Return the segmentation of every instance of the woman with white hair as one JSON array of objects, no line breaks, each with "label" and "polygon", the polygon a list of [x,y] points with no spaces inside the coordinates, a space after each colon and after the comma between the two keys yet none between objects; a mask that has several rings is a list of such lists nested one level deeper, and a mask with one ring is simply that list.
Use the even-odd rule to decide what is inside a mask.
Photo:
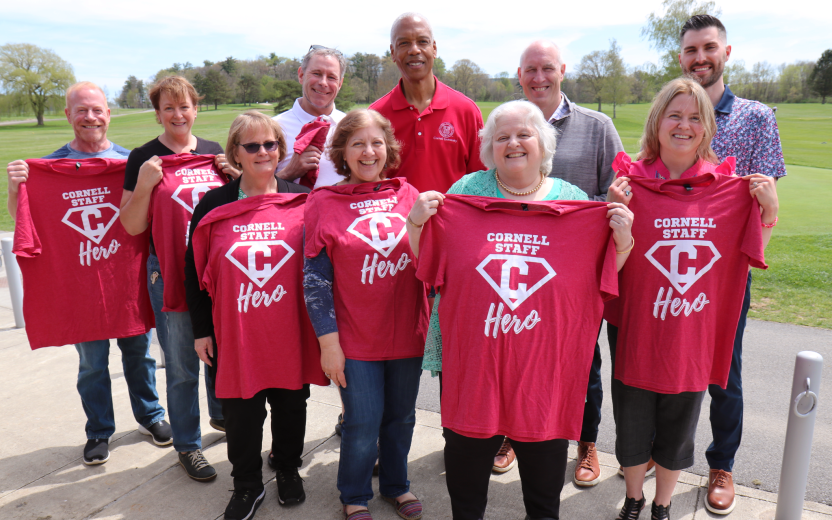
[{"label": "woman with white hair", "polygon": [[[452,236],[448,229],[462,226],[470,241],[446,239],[477,264],[489,245],[475,240],[492,228],[469,222],[453,222],[443,215],[435,216],[446,196],[437,192],[422,192],[406,220],[412,250],[419,258],[418,277],[440,287],[430,324],[423,368],[442,371],[442,339],[448,341],[444,359],[447,369],[442,397],[447,482],[454,520],[481,519],[485,513],[489,475],[498,447],[502,454],[510,438],[514,442],[519,462],[527,519],[557,519],[567,460],[568,434],[552,432],[579,431],[583,407],[583,392],[573,393],[567,379],[556,381],[551,393],[552,379],[563,373],[587,374],[596,331],[581,321],[594,313],[600,322],[601,298],[596,276],[602,269],[611,279],[623,265],[632,246],[632,214],[622,203],[548,204],[544,201],[588,201],[586,193],[563,180],[549,177],[556,145],[556,133],[533,103],[513,100],[494,109],[481,132],[481,160],[490,169],[468,174],[454,184],[448,192],[457,208],[466,200],[488,210],[469,214],[484,221],[497,219],[500,233],[486,233],[491,236],[515,233],[548,233],[550,237],[526,234],[513,235],[546,246],[558,239],[568,247],[590,247],[592,254],[559,248],[557,255],[571,257],[558,282],[564,288],[576,278],[585,277],[586,285],[576,285],[575,299],[565,306],[553,301],[563,289],[539,284],[529,290],[513,276],[535,268],[528,263],[518,262],[519,269],[493,268],[502,286],[516,284],[518,292],[544,294],[545,302],[522,322],[508,314],[496,319],[505,334],[498,337],[498,327],[490,338],[491,310],[486,321],[487,336],[479,340],[472,339],[482,331],[482,320],[468,317],[474,307],[463,309],[448,298],[467,290],[471,299],[484,299],[462,279],[470,270],[452,279],[462,260],[459,254],[447,261],[436,235]],[[529,331],[543,319],[550,323],[553,318],[575,331],[556,338],[558,345],[541,354],[540,343],[530,344],[519,335],[523,327]],[[541,266],[543,252],[536,258],[489,254],[476,268],[485,278],[493,255],[499,262],[523,259]],[[545,230],[567,226],[583,210],[582,222],[589,223],[556,237]],[[539,369],[555,368],[537,390],[522,381],[537,381]],[[431,266],[438,263],[433,257],[442,256],[441,283],[433,283]],[[473,321],[479,331],[461,340],[459,331]],[[516,209],[483,197],[541,204],[523,204]],[[604,215],[608,218],[617,254],[613,254],[606,223],[597,220]],[[471,378],[471,371],[494,373],[486,380]],[[567,402],[575,409],[567,413],[553,411]],[[452,326],[440,333],[439,315]],[[516,224],[521,220],[533,225],[523,232]],[[422,242],[423,227],[432,218],[440,223],[430,222]],[[578,311],[555,316],[559,309]],[[541,338],[539,329],[526,338]],[[455,312],[442,308],[447,300]],[[566,427],[557,426],[559,420],[571,423]],[[586,294],[588,308],[580,307]],[[614,293],[614,281],[605,288]],[[552,354],[557,348],[569,354]],[[573,217],[550,216],[572,213]],[[519,428],[514,417],[525,423]],[[452,195],[474,195],[470,199]]]}]

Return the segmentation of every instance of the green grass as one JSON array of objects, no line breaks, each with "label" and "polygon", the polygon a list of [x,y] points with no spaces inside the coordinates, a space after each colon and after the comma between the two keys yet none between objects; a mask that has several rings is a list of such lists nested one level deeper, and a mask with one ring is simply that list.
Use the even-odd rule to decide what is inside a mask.
[{"label": "green grass", "polygon": [[[832,105],[807,104],[803,105],[779,105],[777,115],[789,175],[777,185],[781,205],[779,222],[766,254],[770,268],[766,271],[755,270],[751,317],[774,321],[799,324],[832,329],[832,219],[827,205],[832,198]],[[39,128],[30,123],[0,126],[0,166],[20,158],[40,157],[51,152],[73,139],[72,129],[65,121],[49,122]],[[138,113],[134,112],[112,119],[108,136],[115,142],[129,149],[143,144],[161,132],[153,113]],[[254,108],[270,115],[274,114],[270,106],[221,105],[219,110],[207,109],[199,113],[194,128],[195,135],[225,144],[230,124],[240,112]],[[636,154],[649,104],[618,106],[615,123],[627,152]],[[0,229],[11,230],[15,225],[5,210],[7,177],[0,175]],[[499,102],[478,103],[486,118]],[[603,112],[612,115],[612,106],[602,105]],[[586,105],[594,110],[598,106]]]}]

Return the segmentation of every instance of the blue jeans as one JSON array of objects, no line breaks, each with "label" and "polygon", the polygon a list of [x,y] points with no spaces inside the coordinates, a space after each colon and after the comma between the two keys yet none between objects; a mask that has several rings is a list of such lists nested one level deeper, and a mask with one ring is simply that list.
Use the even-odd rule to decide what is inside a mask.
[{"label": "blue jeans", "polygon": [[[147,262],[148,285],[152,306],[157,317],[157,336],[165,356],[166,374],[167,402],[175,449],[181,453],[201,449],[200,413],[199,408],[199,379],[200,361],[194,349],[194,339],[189,312],[162,312],[164,284],[157,257],[151,254]],[[223,419],[221,405],[215,396],[214,381],[209,377],[207,367],[204,376],[210,417],[219,420]]]},{"label": "blue jeans", "polygon": [[[87,419],[85,430],[88,439],[108,439],[115,433],[115,425],[109,366],[109,340],[99,340],[75,344],[80,359],[77,387]],[[164,419],[165,411],[160,404],[156,388],[156,362],[149,353],[150,333],[116,340],[122,355],[123,374],[127,384],[134,418],[141,425],[146,428]]]},{"label": "blue jeans", "polygon": [[742,379],[741,375],[742,361],[742,342],[750,304],[752,276],[749,271],[742,308],[735,336],[732,360],[726,389],[724,390],[717,385],[709,385],[708,391],[711,397],[710,418],[713,440],[706,452],[706,458],[711,469],[720,469],[731,473],[736,453],[739,448],[742,436],[743,412]]},{"label": "blue jeans", "polygon": [[346,505],[366,506],[373,497],[371,481],[374,464],[377,457],[379,461],[379,490],[382,496],[395,498],[409,492],[410,483],[407,477],[407,460],[410,449],[415,421],[415,405],[420,383],[422,357],[382,361],[361,361],[346,359],[345,366],[346,387],[341,389],[341,396],[344,407],[340,459],[337,481],[341,502]]}]

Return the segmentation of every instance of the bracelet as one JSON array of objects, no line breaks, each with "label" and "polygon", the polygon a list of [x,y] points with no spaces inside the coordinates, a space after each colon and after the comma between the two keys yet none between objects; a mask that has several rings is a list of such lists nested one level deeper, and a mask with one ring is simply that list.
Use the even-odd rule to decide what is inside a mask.
[{"label": "bracelet", "polygon": [[765,228],[770,228],[768,229],[775,227],[777,224],[779,219],[780,218],[776,216],[774,222],[773,222],[770,224],[766,224],[761,222],[762,227]]},{"label": "bracelet", "polygon": [[620,251],[616,251],[616,254],[626,254],[630,252],[631,252],[634,247],[635,241],[634,242],[634,237],[631,237],[632,241],[631,247],[627,249],[627,250],[619,252]]},{"label": "bracelet", "polygon": [[408,215],[407,220],[412,226],[418,229],[423,227],[424,223],[421,225],[416,225],[414,221],[410,218],[410,215]]}]

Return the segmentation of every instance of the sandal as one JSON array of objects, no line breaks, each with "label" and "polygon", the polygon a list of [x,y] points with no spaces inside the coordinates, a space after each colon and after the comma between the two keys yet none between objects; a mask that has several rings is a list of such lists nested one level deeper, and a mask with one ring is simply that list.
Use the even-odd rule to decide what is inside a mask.
[{"label": "sandal", "polygon": [[343,509],[345,516],[345,520],[372,520],[372,517],[368,509],[364,509],[356,511],[350,514],[347,514],[347,506],[344,504]]},{"label": "sandal", "polygon": [[386,497],[382,497],[395,507],[398,516],[406,520],[418,520],[422,518],[423,514],[422,505],[418,498],[399,503],[396,498]]}]

